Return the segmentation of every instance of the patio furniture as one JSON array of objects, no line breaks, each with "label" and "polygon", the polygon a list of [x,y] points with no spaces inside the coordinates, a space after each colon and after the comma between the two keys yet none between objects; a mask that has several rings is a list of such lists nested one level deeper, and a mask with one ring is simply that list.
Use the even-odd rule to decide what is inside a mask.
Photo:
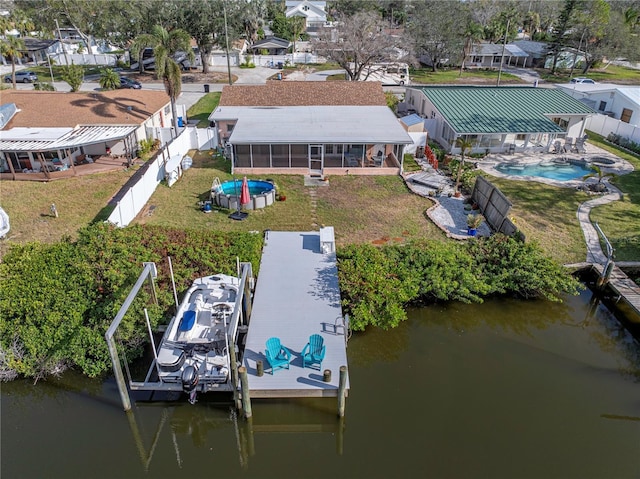
[{"label": "patio furniture", "polygon": [[301,354],[303,359],[303,368],[317,364],[319,370],[321,370],[321,365],[325,355],[326,347],[323,343],[323,337],[317,334],[310,336],[309,341],[303,349]]},{"label": "patio furniture", "polygon": [[559,154],[564,152],[563,150],[562,143],[560,140],[556,140],[553,145],[553,153],[555,154]]},{"label": "patio furniture", "polygon": [[289,365],[291,360],[291,353],[287,348],[281,345],[280,339],[276,337],[273,337],[267,340],[265,354],[268,361],[271,366],[271,374],[273,375],[276,369],[289,369]]},{"label": "patio furniture", "polygon": [[571,152],[573,148],[573,138],[571,137],[566,137],[565,139],[565,143],[564,148],[565,152]]},{"label": "patio furniture", "polygon": [[382,152],[379,152],[378,155],[373,158],[374,164],[375,166],[380,167],[381,167],[384,161],[384,157]]},{"label": "patio furniture", "polygon": [[587,141],[583,138],[578,138],[580,139],[577,139],[575,144],[574,147],[574,151],[577,153],[586,153],[585,145],[585,141]]},{"label": "patio furniture", "polygon": [[348,167],[354,167],[360,166],[360,163],[358,159],[355,154],[350,153],[346,153],[345,155],[345,159]]}]

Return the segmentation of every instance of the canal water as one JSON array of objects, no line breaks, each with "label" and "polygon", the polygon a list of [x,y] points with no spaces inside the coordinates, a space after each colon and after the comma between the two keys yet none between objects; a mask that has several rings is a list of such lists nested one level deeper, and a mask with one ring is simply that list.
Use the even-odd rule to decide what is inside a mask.
[{"label": "canal water", "polygon": [[353,336],[348,347],[351,389],[343,424],[336,419],[336,400],[280,401],[254,401],[252,425],[234,417],[228,404],[201,399],[194,407],[184,400],[172,402],[137,402],[132,414],[122,412],[114,381],[90,381],[73,374],[34,385],[27,381],[2,384],[1,471],[2,479],[55,478],[368,478],[629,478],[640,478],[640,347],[611,314],[586,290],[580,297],[568,297],[562,305],[536,301],[490,300],[481,305],[448,304],[410,310],[410,320],[392,331],[371,331]]}]

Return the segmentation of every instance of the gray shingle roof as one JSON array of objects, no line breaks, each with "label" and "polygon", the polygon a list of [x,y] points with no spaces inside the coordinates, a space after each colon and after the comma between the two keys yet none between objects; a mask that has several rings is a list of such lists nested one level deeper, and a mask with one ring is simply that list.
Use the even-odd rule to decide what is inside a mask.
[{"label": "gray shingle roof", "polygon": [[550,116],[583,115],[587,116],[593,114],[594,110],[563,92],[554,88],[510,87],[435,86],[419,88],[430,100],[458,134],[507,133],[559,133],[565,131],[550,120]]}]

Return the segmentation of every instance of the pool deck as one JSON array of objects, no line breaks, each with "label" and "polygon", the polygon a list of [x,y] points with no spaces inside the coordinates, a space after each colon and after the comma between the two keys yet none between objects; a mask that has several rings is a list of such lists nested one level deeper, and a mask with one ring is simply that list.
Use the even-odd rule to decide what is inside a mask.
[{"label": "pool deck", "polygon": [[[629,173],[633,171],[633,166],[628,162],[600,148],[587,143],[585,145],[586,153],[563,153],[559,154],[549,153],[536,153],[490,154],[482,160],[477,162],[477,167],[492,176],[519,181],[535,181],[558,187],[573,188],[578,188],[584,185],[585,181],[580,179],[561,181],[534,176],[516,175],[509,175],[498,171],[495,167],[499,164],[525,165],[560,162],[564,159],[568,162],[572,160],[585,160],[589,162],[591,158],[605,158],[614,162],[611,165],[596,163],[604,172],[620,175]],[[597,179],[590,179],[585,182],[597,182]]]}]

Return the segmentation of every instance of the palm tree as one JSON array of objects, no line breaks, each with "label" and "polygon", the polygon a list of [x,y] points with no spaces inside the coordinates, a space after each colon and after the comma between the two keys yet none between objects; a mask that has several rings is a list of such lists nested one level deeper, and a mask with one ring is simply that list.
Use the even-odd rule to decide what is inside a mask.
[{"label": "palm tree", "polygon": [[12,80],[14,90],[16,86],[15,70],[16,60],[22,57],[22,51],[26,50],[26,48],[23,40],[19,38],[11,36],[8,36],[5,40],[0,43],[0,53],[6,58],[10,58],[12,66]]},{"label": "palm tree", "polygon": [[465,41],[464,40],[462,55],[463,55],[460,68],[459,76],[461,76],[463,72],[466,57],[472,52],[474,43],[480,41],[483,37],[483,29],[481,25],[471,20],[467,25],[466,29],[464,33]]},{"label": "palm tree", "polygon": [[120,87],[120,76],[117,72],[110,68],[102,69],[101,75],[99,81],[100,87],[105,90],[112,90],[116,89]]},{"label": "palm tree", "polygon": [[617,176],[613,173],[609,172],[604,172],[600,167],[595,165],[590,165],[592,172],[584,176],[583,180],[590,178],[598,178],[597,186],[596,184],[595,189],[597,191],[604,191],[604,186],[602,183],[603,180],[608,177],[612,177]]},{"label": "palm tree", "polygon": [[140,58],[140,64],[142,64],[140,54],[143,49],[148,47],[153,48],[154,52],[156,74],[158,78],[162,80],[164,84],[166,93],[170,97],[175,131],[178,132],[178,122],[176,108],[176,100],[181,92],[181,74],[180,67],[173,58],[176,52],[181,51],[186,52],[190,62],[193,63],[194,59],[194,55],[190,43],[190,37],[188,33],[181,29],[174,29],[170,31],[159,25],[153,27],[151,34],[142,34],[135,39],[130,49],[132,56]]},{"label": "palm tree", "polygon": [[459,188],[462,170],[463,170],[466,151],[471,149],[473,145],[472,141],[464,137],[458,137],[455,144],[457,147],[461,149],[461,160],[458,166],[456,178],[455,191],[456,194],[459,195]]}]

